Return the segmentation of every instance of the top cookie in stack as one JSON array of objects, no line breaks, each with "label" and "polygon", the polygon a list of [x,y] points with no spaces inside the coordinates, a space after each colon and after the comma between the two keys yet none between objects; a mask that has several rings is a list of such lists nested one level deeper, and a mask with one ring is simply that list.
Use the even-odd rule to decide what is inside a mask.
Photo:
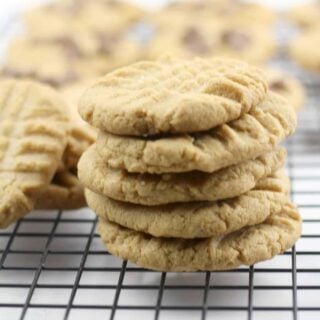
[{"label": "top cookie in stack", "polygon": [[237,118],[265,99],[267,92],[267,85],[264,77],[258,69],[245,63],[234,60],[224,60],[220,59],[208,60],[201,59],[185,60],[167,58],[162,61],[137,63],[112,73],[103,78],[84,95],[80,103],[79,111],[84,120],[96,127],[112,134],[140,136],[168,133],[187,133],[208,130]]},{"label": "top cookie in stack", "polygon": [[259,69],[239,61],[222,59],[202,59],[184,60],[172,58],[155,62],[140,62],[108,74],[85,92],[80,102],[79,109],[82,118],[99,129],[98,140],[81,158],[78,169],[79,177],[86,189],[86,197],[89,205],[100,217],[100,229],[101,237],[111,253],[132,261],[144,267],[160,270],[175,271],[228,269],[268,259],[292,246],[300,234],[300,216],[288,200],[289,180],[280,169],[284,165],[285,151],[277,145],[295,130],[296,116],[294,110],[283,98],[268,90],[266,78]]}]

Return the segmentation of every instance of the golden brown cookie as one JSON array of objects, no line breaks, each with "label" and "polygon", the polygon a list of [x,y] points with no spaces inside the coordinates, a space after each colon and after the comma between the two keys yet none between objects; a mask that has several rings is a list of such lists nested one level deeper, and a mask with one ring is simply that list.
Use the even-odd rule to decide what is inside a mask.
[{"label": "golden brown cookie", "polygon": [[306,93],[304,88],[301,82],[296,78],[284,72],[279,69],[271,68],[264,68],[264,72],[268,79],[268,83],[269,89],[287,99],[288,101],[293,107],[297,112],[303,107],[306,97]]},{"label": "golden brown cookie", "polygon": [[245,227],[224,237],[198,239],[156,238],[144,233],[131,230],[120,226],[106,220],[101,219],[98,228],[102,240],[110,253],[117,256],[130,261],[142,267],[162,271],[185,271],[208,270],[208,271],[233,269],[243,265],[252,265],[255,263],[269,259],[293,246],[300,236],[301,232],[301,218],[297,210],[291,203],[287,203],[283,208],[281,212],[271,216],[260,224],[253,226]]},{"label": "golden brown cookie", "polygon": [[60,1],[41,7],[37,8],[26,14],[25,21],[28,37],[35,42],[45,46],[56,47],[60,48],[69,59],[73,70],[82,77],[90,77],[104,74],[115,68],[128,64],[140,59],[142,51],[141,45],[139,39],[131,29],[141,16],[142,10],[134,6],[117,1],[87,1],[68,0],[64,1]]},{"label": "golden brown cookie", "polygon": [[296,113],[286,100],[276,94],[270,92],[266,100],[236,120],[220,126],[210,131],[199,133],[151,138],[123,137],[101,132],[99,133],[96,144],[98,153],[111,168],[122,169],[132,172],[148,173],[185,172],[195,170],[207,172],[213,172],[240,162],[255,158],[265,153],[275,149],[278,144],[288,136],[293,133],[296,127]]},{"label": "golden brown cookie", "polygon": [[84,195],[84,190],[77,177],[77,175],[69,170],[63,169],[65,170],[58,170],[55,174],[50,184],[45,188],[40,191],[37,195],[37,200],[35,205],[35,209],[51,209],[70,210],[80,208],[86,206],[86,201]]},{"label": "golden brown cookie", "polygon": [[146,233],[156,237],[177,238],[202,238],[223,236],[246,226],[255,225],[264,221],[270,216],[280,212],[287,200],[290,187],[290,183],[288,177],[283,173],[279,172],[261,180],[257,183],[256,187],[246,193],[234,198],[212,202],[199,202],[179,203],[157,206],[148,206],[136,205],[110,199],[86,189],[85,193],[89,207],[99,216],[103,218],[127,228],[137,231]]},{"label": "golden brown cookie", "polygon": [[174,59],[166,59],[161,61],[136,63],[108,74],[102,78],[82,96],[79,105],[79,112],[83,119],[94,126],[111,133],[123,135],[152,135],[167,132],[175,133],[192,132],[210,129],[218,125],[235,119],[262,101],[265,97],[267,89],[266,81],[260,70],[245,63],[234,60],[215,59],[211,60],[197,59],[188,60]]},{"label": "golden brown cookie", "polygon": [[0,211],[0,227],[3,228],[20,218],[32,210],[36,196],[42,189],[48,186],[59,164],[66,145],[66,141],[68,122],[67,107],[59,95],[47,86],[28,81],[5,80],[0,82],[0,129],[1,133],[0,146],[0,196],[1,200]]},{"label": "golden brown cookie", "polygon": [[226,168],[213,173],[206,173],[197,171],[181,173],[170,173],[158,175],[129,173],[125,171],[118,170],[108,167],[98,154],[93,144],[83,155],[78,165],[78,176],[84,186],[93,191],[107,196],[113,199],[122,201],[150,206],[179,202],[202,201],[214,201],[238,196],[254,188],[258,180],[266,177],[284,165],[286,153],[284,149],[278,149],[263,155],[253,160],[249,160]]}]

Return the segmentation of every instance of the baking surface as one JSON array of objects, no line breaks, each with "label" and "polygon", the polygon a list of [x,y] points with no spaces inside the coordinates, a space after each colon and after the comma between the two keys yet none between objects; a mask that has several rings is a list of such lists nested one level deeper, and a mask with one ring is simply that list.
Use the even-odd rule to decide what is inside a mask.
[{"label": "baking surface", "polygon": [[[256,320],[279,319],[294,319],[297,314],[301,320],[320,320],[320,141],[319,137],[320,121],[320,76],[305,73],[279,56],[273,63],[299,77],[307,87],[309,96],[305,109],[300,114],[298,131],[285,143],[289,154],[287,169],[292,181],[292,200],[299,205],[304,221],[303,236],[296,245],[295,252],[289,251],[269,261],[258,264],[251,268],[241,268],[235,271],[206,273],[202,272],[178,274],[147,271],[113,257],[107,254],[95,231],[96,222],[94,214],[88,209],[67,212],[47,211],[35,212],[6,230],[0,232],[0,319],[7,320],[25,319],[29,320],[92,319],[108,319],[112,315],[116,319],[205,319],[238,320],[251,318]],[[9,1],[1,8],[0,27],[0,43],[4,48],[6,40],[12,36],[12,22],[18,11],[17,2],[21,10],[32,3],[39,3],[44,1],[27,1]],[[291,30],[283,29],[279,36],[281,40],[289,35]]]}]

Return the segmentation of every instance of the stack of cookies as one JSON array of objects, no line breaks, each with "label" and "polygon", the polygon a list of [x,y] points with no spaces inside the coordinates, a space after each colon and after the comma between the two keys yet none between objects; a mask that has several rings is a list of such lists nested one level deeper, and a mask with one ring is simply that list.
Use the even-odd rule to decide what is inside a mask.
[{"label": "stack of cookies", "polygon": [[79,177],[85,188],[87,203],[100,217],[99,230],[102,240],[111,253],[147,268],[165,271],[217,270],[234,268],[242,264],[248,265],[271,258],[291,247],[300,236],[301,222],[299,214],[288,198],[290,186],[288,178],[282,170],[286,154],[279,144],[295,130],[296,116],[294,110],[283,98],[268,90],[266,78],[258,69],[242,62],[222,59],[198,59],[186,60],[169,58],[161,61],[136,63],[108,74],[87,90],[80,100],[79,111],[84,120],[99,129],[97,141],[83,154],[78,166]]}]

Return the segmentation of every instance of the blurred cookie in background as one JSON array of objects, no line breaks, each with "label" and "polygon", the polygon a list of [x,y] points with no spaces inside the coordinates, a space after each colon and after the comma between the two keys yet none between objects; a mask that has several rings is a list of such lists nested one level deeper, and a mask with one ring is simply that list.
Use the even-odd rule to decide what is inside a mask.
[{"label": "blurred cookie in background", "polygon": [[291,57],[296,63],[305,68],[311,70],[319,72],[320,70],[320,45],[319,47],[320,39],[320,24],[319,27],[308,30],[306,30],[294,38],[293,38],[289,47],[289,53]]},{"label": "blurred cookie in background", "polygon": [[105,35],[101,36],[99,49],[92,55],[79,58],[76,63],[76,71],[85,79],[88,77],[100,76],[119,67],[124,66],[142,59],[144,56],[144,45],[129,35],[125,34],[123,35]]},{"label": "blurred cookie in background", "polygon": [[60,87],[69,83],[76,81],[79,77],[73,65],[74,59],[74,55],[67,47],[63,47],[52,44],[43,44],[28,38],[17,38],[12,41],[5,55],[4,63],[1,69],[1,73],[2,77],[29,79],[36,80],[50,85],[54,87]]},{"label": "blurred cookie in background", "polygon": [[293,107],[297,111],[303,108],[306,97],[306,93],[304,88],[302,84],[298,79],[287,73],[279,69],[273,68],[264,68],[264,73],[267,77],[268,81],[269,89],[277,93],[287,99],[288,101]]},{"label": "blurred cookie in background", "polygon": [[82,28],[93,33],[115,32],[119,32],[123,31],[139,20],[144,13],[142,8],[121,1],[111,0],[98,0],[94,1],[84,0],[61,0],[34,9],[26,13],[24,17],[25,26],[28,34],[35,38],[50,39],[58,39],[67,35],[75,29]]},{"label": "blurred cookie in background", "polygon": [[289,18],[293,23],[302,28],[312,28],[320,25],[320,1],[314,1],[316,2],[306,3],[308,4],[298,5],[293,7],[289,10],[288,15]]},{"label": "blurred cookie in background", "polygon": [[276,42],[271,32],[266,28],[257,28],[253,29],[241,24],[232,24],[224,25],[220,22],[197,22],[197,23],[186,21],[183,26],[180,22],[175,26],[171,32],[165,32],[161,31],[153,37],[149,44],[148,50],[149,58],[154,59],[158,58],[167,53],[173,54],[180,57],[188,58],[196,56],[209,57],[220,55],[229,57],[242,59],[255,64],[260,64],[269,60],[274,54],[276,50]]},{"label": "blurred cookie in background", "polygon": [[221,32],[219,39],[219,46],[217,49],[217,54],[225,56],[244,60],[254,64],[260,64],[265,62],[272,58],[276,51],[277,45],[273,34],[268,28],[262,27],[257,27],[253,28],[238,23],[234,23],[226,26]]},{"label": "blurred cookie in background", "polygon": [[219,35],[222,26],[220,22],[205,20],[207,21],[182,20],[180,17],[171,31],[161,29],[157,31],[149,43],[147,51],[149,59],[156,59],[168,53],[178,57],[189,58],[196,56],[208,57],[213,56],[217,52]]},{"label": "blurred cookie in background", "polygon": [[[50,4],[33,9],[25,15],[25,35],[18,45],[13,43],[10,47],[5,61],[6,69],[15,69],[31,78],[36,77],[41,81],[60,87],[60,82],[67,83],[73,82],[83,78],[100,75],[121,66],[134,62],[142,57],[143,46],[138,36],[132,31],[143,15],[143,10],[138,7],[123,2],[108,0],[99,0],[95,1],[83,0],[69,0],[63,1],[61,0]],[[62,68],[69,76],[67,81],[59,81],[59,77],[64,79],[59,73]],[[46,61],[57,61],[57,66],[49,65]],[[22,62],[25,51],[27,58]],[[39,65],[32,62],[35,60],[39,61]],[[55,69],[57,74],[50,75]],[[73,73],[73,81],[69,77]],[[29,64],[28,69],[24,64]],[[58,58],[54,59],[55,54]],[[6,67],[8,63],[10,68]]]},{"label": "blurred cookie in background", "polygon": [[101,75],[116,68],[139,60],[142,55],[142,45],[133,38],[125,35],[101,35],[96,42],[90,41],[90,37],[82,37],[80,41],[75,41],[76,33],[75,37],[62,40],[47,41],[26,37],[13,40],[7,50],[1,72],[2,76],[21,78],[28,78],[40,81],[51,85],[58,88],[83,79]]},{"label": "blurred cookie in background", "polygon": [[259,64],[267,61],[272,57],[276,49],[276,41],[271,28],[272,24],[276,19],[276,15],[270,10],[260,5],[244,3],[230,0],[226,1],[217,0],[195,1],[190,0],[188,1],[177,1],[173,2],[156,13],[152,17],[152,22],[155,32],[149,43],[148,50],[149,58],[154,59],[158,58],[167,53],[186,58],[197,56],[208,57],[219,55],[238,58],[246,60],[252,63]]}]

